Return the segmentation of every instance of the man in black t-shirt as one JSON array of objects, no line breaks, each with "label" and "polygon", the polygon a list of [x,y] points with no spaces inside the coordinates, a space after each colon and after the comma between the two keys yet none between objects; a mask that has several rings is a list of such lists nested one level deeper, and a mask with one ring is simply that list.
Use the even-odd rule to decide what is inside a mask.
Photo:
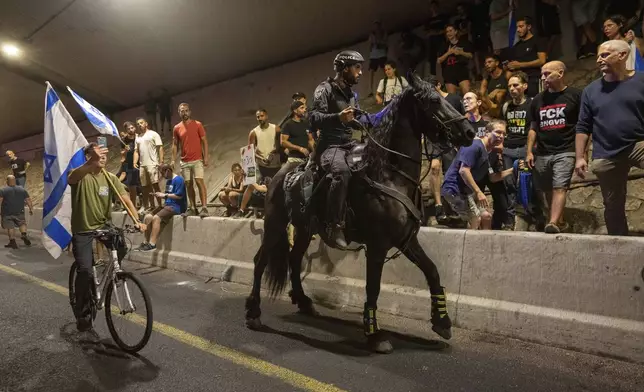
[{"label": "man in black t-shirt", "polygon": [[307,161],[310,153],[314,147],[314,141],[311,133],[309,124],[306,118],[306,105],[300,101],[294,101],[291,106],[291,110],[293,114],[292,118],[284,124],[281,133],[281,145],[287,152],[288,158],[287,163],[283,165],[280,171],[290,171],[299,165]]},{"label": "man in black t-shirt", "polygon": [[[524,96],[528,86],[528,76],[523,72],[519,71],[511,75],[508,83],[511,99],[503,105],[501,114],[507,125],[507,134],[502,155],[504,167],[509,168],[513,166],[514,160],[526,160],[526,146],[528,134],[531,123],[531,110],[532,98]],[[505,177],[505,182],[508,193],[509,201],[512,206],[516,206],[517,189],[516,176]],[[544,223],[539,203],[533,203],[527,212],[534,220],[539,230],[543,230]]]},{"label": "man in black t-shirt", "polygon": [[135,124],[129,121],[128,121],[123,124],[124,131],[122,135],[122,139],[125,144],[121,152],[121,153],[124,158],[123,164],[126,175],[125,181],[123,182],[127,187],[132,201],[136,206],[136,197],[138,193],[138,189],[140,186],[140,173],[138,167],[138,162],[134,162],[135,141],[137,128]]},{"label": "man in black t-shirt", "polygon": [[[564,79],[566,68],[562,62],[554,61],[545,64],[542,68],[542,79],[545,90],[533,99],[531,107],[531,127],[528,135],[526,160],[530,168],[534,168],[537,182],[541,191],[545,192],[547,201],[550,206],[550,213],[549,222],[545,228],[545,233],[558,233],[565,230],[567,225],[563,222],[563,213],[565,205],[567,191],[569,187],[575,165],[575,127],[579,116],[581,97],[581,91],[573,87],[567,86]],[[536,141],[536,158],[532,152]]]},{"label": "man in black t-shirt", "polygon": [[487,55],[485,58],[485,68],[488,76],[482,82],[480,88],[479,93],[490,117],[499,118],[502,104],[503,104],[508,88],[508,83],[505,74],[500,66],[500,60],[498,56],[494,55]]},{"label": "man in black t-shirt", "polygon": [[509,54],[509,62],[507,65],[507,69],[512,72],[521,70],[527,74],[529,78],[527,96],[533,97],[540,92],[539,85],[541,68],[546,62],[547,55],[546,50],[540,40],[532,34],[532,23],[530,17],[524,17],[517,20],[517,34],[520,40],[514,45]]},{"label": "man in black t-shirt", "polygon": [[30,167],[30,163],[24,160],[25,159],[18,158],[14,152],[9,149],[6,153],[10,160],[10,165],[17,184],[19,186],[24,187],[26,183],[26,170]]}]

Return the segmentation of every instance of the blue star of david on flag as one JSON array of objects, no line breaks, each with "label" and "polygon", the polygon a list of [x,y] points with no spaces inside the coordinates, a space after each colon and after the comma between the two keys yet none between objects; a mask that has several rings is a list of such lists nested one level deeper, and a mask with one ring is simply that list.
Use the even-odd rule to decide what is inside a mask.
[{"label": "blue star of david on flag", "polygon": [[45,164],[44,173],[44,182],[51,183],[53,182],[51,173],[51,169],[56,159],[56,156],[47,154],[45,152],[44,157],[44,166]]}]

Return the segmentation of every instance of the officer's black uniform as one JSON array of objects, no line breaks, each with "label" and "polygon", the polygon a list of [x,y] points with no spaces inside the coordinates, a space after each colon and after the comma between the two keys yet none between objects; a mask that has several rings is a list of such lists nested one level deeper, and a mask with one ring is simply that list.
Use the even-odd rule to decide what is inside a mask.
[{"label": "officer's black uniform", "polygon": [[[316,147],[315,156],[316,162],[326,171],[333,175],[327,199],[327,221],[330,226],[331,235],[338,245],[347,246],[341,229],[344,225],[345,207],[349,181],[351,174],[346,159],[348,150],[336,147],[352,142],[352,128],[341,122],[339,113],[348,107],[358,108],[357,94],[352,91],[348,86],[343,88],[330,77],[319,85],[315,91],[312,106],[309,112],[309,119],[313,129],[320,129],[320,137]],[[341,53],[336,57],[336,61],[344,54],[354,60],[349,65],[364,61],[359,53],[350,51]],[[344,67],[339,67],[341,72]]]}]

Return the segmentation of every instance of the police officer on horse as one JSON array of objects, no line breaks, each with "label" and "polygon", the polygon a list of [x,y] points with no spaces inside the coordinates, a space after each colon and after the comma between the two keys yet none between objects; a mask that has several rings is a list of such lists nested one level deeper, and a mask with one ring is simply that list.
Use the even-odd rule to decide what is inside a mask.
[{"label": "police officer on horse", "polygon": [[315,153],[315,160],[332,178],[327,197],[326,219],[328,240],[335,242],[338,247],[343,248],[347,246],[343,231],[345,222],[346,200],[351,173],[346,160],[346,156],[349,151],[344,145],[351,143],[353,131],[350,125],[354,120],[355,116],[354,109],[358,108],[357,94],[352,90],[352,86],[357,84],[362,74],[363,55],[356,51],[349,50],[338,53],[334,60],[335,77],[327,79],[318,85],[315,91],[309,118],[313,129],[320,129],[320,138]]}]

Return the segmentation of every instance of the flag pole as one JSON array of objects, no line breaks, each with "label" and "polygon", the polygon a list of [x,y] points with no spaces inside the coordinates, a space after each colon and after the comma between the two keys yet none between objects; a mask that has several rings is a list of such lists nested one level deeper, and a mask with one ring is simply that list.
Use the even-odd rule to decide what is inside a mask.
[{"label": "flag pole", "polygon": [[121,203],[125,208],[127,212],[130,217],[136,224],[140,224],[141,223],[138,218],[138,216],[131,211],[130,210],[129,206],[125,203],[121,195],[116,187],[113,183],[108,173],[105,168],[102,168],[102,171],[106,178],[112,190],[115,192],[119,199]]}]

